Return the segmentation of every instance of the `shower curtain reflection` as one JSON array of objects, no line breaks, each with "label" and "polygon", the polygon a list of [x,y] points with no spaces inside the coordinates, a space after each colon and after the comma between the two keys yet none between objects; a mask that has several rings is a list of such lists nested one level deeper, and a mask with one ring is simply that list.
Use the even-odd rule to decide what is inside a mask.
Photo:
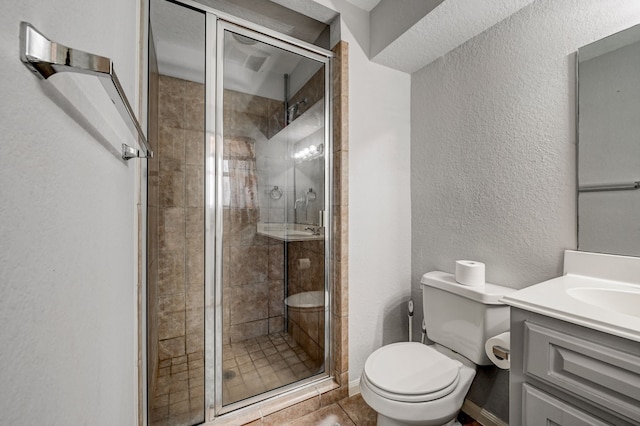
[{"label": "shower curtain reflection", "polygon": [[254,150],[255,141],[249,138],[243,139],[235,138],[237,139],[225,139],[224,145],[225,158],[223,162],[223,206],[233,208],[243,208],[254,209],[258,207],[257,196],[257,179],[255,149]]}]

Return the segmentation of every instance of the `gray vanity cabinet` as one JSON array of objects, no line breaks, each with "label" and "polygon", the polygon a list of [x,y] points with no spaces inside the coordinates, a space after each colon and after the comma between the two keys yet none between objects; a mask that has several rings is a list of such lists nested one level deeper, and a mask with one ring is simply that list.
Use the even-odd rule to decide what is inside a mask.
[{"label": "gray vanity cabinet", "polygon": [[640,425],[640,342],[632,341],[556,319],[511,307],[511,314],[510,426],[538,426],[554,425],[569,426]]}]

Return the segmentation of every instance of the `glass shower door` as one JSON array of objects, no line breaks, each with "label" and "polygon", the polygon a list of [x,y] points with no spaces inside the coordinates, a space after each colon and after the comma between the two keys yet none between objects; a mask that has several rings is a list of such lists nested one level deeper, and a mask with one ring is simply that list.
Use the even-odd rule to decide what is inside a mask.
[{"label": "glass shower door", "polygon": [[325,337],[326,298],[324,213],[327,200],[325,150],[326,144],[326,67],[328,59],[288,44],[225,22],[218,21],[217,42],[217,65],[215,177],[217,226],[215,295],[216,317],[216,412],[224,412],[266,397],[275,391],[324,373],[326,348]]}]

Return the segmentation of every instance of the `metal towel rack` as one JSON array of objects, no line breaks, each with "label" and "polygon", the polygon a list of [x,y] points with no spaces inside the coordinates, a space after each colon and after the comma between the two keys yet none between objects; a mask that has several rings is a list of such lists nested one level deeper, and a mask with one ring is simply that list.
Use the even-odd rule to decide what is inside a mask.
[{"label": "metal towel rack", "polygon": [[97,76],[99,80],[134,136],[138,135],[144,148],[141,154],[139,150],[122,143],[122,159],[127,160],[134,158],[153,158],[153,153],[127,98],[116,74],[111,59],[79,50],[70,48],[50,40],[27,22],[21,22],[20,31],[21,61],[40,78],[46,79],[59,72],[69,72]]},{"label": "metal towel rack", "polygon": [[615,191],[632,190],[636,190],[640,189],[640,181],[636,181],[636,182],[617,184],[590,185],[584,186],[580,186],[578,190],[580,192],[594,192]]}]

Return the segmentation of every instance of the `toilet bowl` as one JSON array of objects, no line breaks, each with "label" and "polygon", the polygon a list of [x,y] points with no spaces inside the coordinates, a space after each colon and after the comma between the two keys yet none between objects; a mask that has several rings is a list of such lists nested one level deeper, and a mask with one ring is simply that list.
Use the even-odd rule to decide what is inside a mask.
[{"label": "toilet bowl", "polygon": [[404,425],[429,426],[454,425],[459,411],[475,376],[477,365],[491,365],[483,349],[486,339],[509,329],[509,308],[499,300],[514,289],[490,284],[473,288],[456,283],[452,274],[436,271],[423,275],[421,282],[423,294],[423,304],[428,338],[436,344],[429,345],[413,342],[396,343],[381,347],[372,353],[365,363],[360,382],[361,394],[366,403],[378,413],[378,426],[400,426]]},{"label": "toilet bowl", "polygon": [[475,375],[475,368],[441,354],[433,345],[425,345],[413,342],[403,342],[385,346],[377,350],[367,359],[360,383],[361,394],[365,400],[378,414],[378,426],[420,425],[425,426],[438,426],[453,423],[456,417]]}]

